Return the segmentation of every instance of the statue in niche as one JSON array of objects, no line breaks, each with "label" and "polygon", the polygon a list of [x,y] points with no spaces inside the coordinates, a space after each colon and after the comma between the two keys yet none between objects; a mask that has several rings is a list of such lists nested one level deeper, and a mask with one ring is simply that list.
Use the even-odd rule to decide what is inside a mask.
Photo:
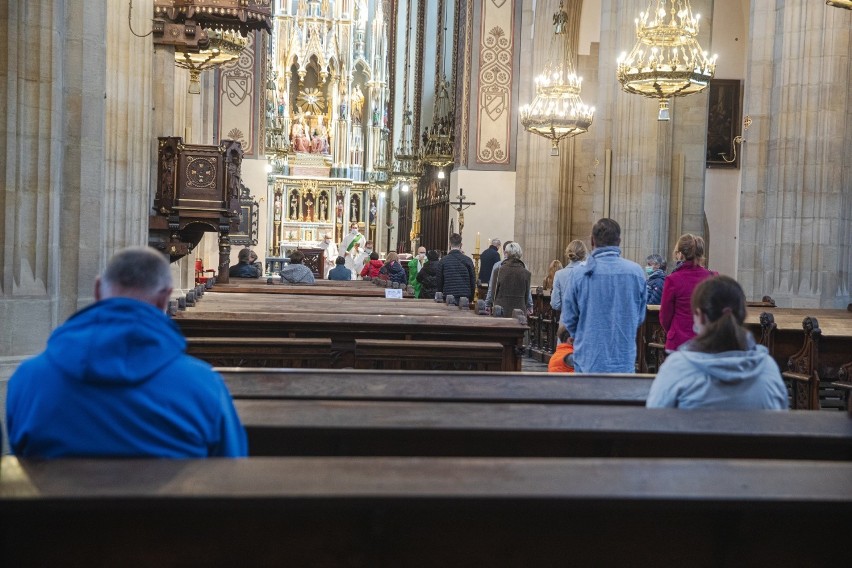
[{"label": "statue in niche", "polygon": [[371,225],[374,225],[376,222],[377,208],[375,199],[371,199],[369,213],[370,211],[369,220]]},{"label": "statue in niche", "polygon": [[297,192],[291,192],[290,203],[290,214],[289,216],[290,220],[298,220],[299,217],[298,212],[298,197]]},{"label": "statue in niche", "polygon": [[338,195],[336,209],[336,216],[338,223],[342,223],[343,219],[343,202],[342,197],[339,193]]},{"label": "statue in niche", "polygon": [[312,194],[310,191],[306,193],[304,200],[304,215],[303,220],[308,221],[314,221],[314,206],[315,202]]},{"label": "statue in niche", "polygon": [[380,116],[379,109],[376,107],[373,108],[372,121],[372,125],[373,127],[377,127],[379,126]]},{"label": "statue in niche", "polygon": [[279,222],[282,220],[282,197],[281,193],[275,193],[274,202],[274,221]]},{"label": "statue in niche", "polygon": [[360,220],[360,201],[359,196],[355,195],[351,197],[350,206],[350,222],[356,222]]},{"label": "statue in niche", "polygon": [[320,195],[319,202],[319,221],[328,221],[328,198],[324,193]]},{"label": "statue in niche", "polygon": [[364,97],[359,85],[354,86],[352,98],[352,122],[361,125],[363,113]]}]

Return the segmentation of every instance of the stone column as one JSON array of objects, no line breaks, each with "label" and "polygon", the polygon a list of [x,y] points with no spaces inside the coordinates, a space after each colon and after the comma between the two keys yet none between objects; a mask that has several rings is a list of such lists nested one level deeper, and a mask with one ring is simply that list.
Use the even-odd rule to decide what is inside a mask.
[{"label": "stone column", "polygon": [[738,277],[749,299],[769,295],[781,306],[835,308],[845,307],[850,301],[852,253],[852,133],[852,100],[848,95],[852,77],[852,12],[804,0],[790,0],[779,4],[770,0],[754,0],[751,5],[750,34],[744,113],[753,119],[743,147],[743,166]]},{"label": "stone column", "polygon": [[106,2],[85,2],[81,0],[65,2],[36,1],[25,3],[5,3],[0,41],[0,99],[5,110],[1,131],[7,151],[0,158],[0,168],[5,174],[4,190],[0,199],[0,237],[4,250],[0,284],[0,319],[3,331],[0,341],[0,357],[26,355],[41,351],[51,330],[77,309],[92,300],[93,279],[102,265],[103,219],[99,201],[104,191],[104,123]]},{"label": "stone column", "polygon": [[[518,123],[517,147],[518,151],[514,239],[520,243],[524,251],[523,259],[532,274],[532,285],[540,284],[546,274],[548,264],[557,254],[558,229],[560,218],[560,183],[562,158],[551,156],[551,141],[542,137],[528,132]],[[534,12],[530,3],[524,3],[520,51],[519,82],[519,97],[518,106],[531,103],[535,97],[535,77],[540,74],[550,57],[553,34],[552,18],[556,8],[548,4],[538,3]],[[571,156],[573,152],[573,143],[564,140],[560,145],[560,156]],[[566,8],[574,17],[579,18],[579,3],[572,3]]]},{"label": "stone column", "polygon": [[[70,315],[93,300],[93,281],[113,252],[123,246],[146,243],[149,176],[147,148],[151,107],[145,93],[151,89],[150,40],[133,38],[127,31],[127,5],[103,1],[68,0],[63,2],[36,0],[25,3],[4,3],[0,11],[0,101],[6,112],[0,115],[0,133],[8,150],[0,156],[0,170],[6,174],[0,201],[0,242],[3,252],[0,279],[0,378],[9,375],[21,357],[41,351],[50,332]],[[134,25],[144,30],[149,25],[152,1],[137,2]]]},{"label": "stone column", "polygon": [[[593,223],[600,217],[612,217],[622,226],[622,250],[625,257],[641,263],[648,254],[659,253],[666,256],[673,248],[668,228],[673,216],[673,189],[683,180],[684,192],[682,231],[703,235],[704,154],[707,113],[707,91],[674,100],[671,104],[671,121],[657,122],[658,106],[655,100],[623,92],[616,78],[616,60],[620,53],[631,50],[636,41],[634,21],[640,11],[647,9],[647,2],[638,0],[623,2],[602,0],[600,53],[600,83],[596,101],[586,101],[600,109],[593,125],[597,145],[596,160],[600,161],[594,174],[595,198],[589,223]],[[712,0],[693,0],[691,4],[694,11],[702,14],[699,42],[704,49],[709,49]],[[612,162],[610,188],[605,185],[605,164],[610,151]]]}]

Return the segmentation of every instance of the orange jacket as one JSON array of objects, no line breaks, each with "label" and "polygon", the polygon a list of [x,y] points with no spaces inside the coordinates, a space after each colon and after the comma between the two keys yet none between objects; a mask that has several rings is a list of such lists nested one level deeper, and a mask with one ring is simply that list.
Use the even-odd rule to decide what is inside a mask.
[{"label": "orange jacket", "polygon": [[572,343],[559,343],[548,364],[548,372],[554,372],[573,373],[574,369],[573,366],[568,366],[565,362],[565,358],[569,355],[573,354],[574,350]]}]

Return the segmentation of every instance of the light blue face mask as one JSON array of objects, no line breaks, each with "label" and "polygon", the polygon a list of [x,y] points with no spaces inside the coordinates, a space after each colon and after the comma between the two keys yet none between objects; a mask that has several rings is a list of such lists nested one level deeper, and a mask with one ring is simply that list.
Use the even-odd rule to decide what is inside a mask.
[{"label": "light blue face mask", "polygon": [[653,273],[654,269],[652,266],[646,266],[645,268],[645,272],[649,275]]}]

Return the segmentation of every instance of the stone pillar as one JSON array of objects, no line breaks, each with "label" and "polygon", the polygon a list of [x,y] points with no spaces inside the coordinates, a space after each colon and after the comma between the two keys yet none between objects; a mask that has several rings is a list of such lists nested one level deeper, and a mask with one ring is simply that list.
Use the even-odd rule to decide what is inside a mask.
[{"label": "stone pillar", "polygon": [[[93,300],[93,280],[116,249],[133,244],[144,244],[147,236],[146,210],[150,173],[146,149],[151,109],[146,94],[151,88],[150,39],[134,38],[127,31],[127,5],[103,1],[40,1],[4,3],[0,11],[0,103],[7,112],[0,114],[0,134],[8,151],[0,154],[0,169],[6,174],[0,201],[0,242],[3,252],[0,274],[0,378],[8,376],[20,359],[42,350],[49,333],[67,317]],[[143,30],[150,26],[151,0],[137,3],[133,25]]]},{"label": "stone pillar", "polygon": [[743,146],[743,164],[738,277],[749,299],[769,295],[781,306],[836,308],[845,307],[850,300],[852,253],[852,153],[852,99],[847,95],[852,81],[852,12],[826,7],[823,2],[755,0],[751,4],[748,64],[744,111],[753,121]]},{"label": "stone pillar", "polygon": [[[153,105],[152,73],[153,67],[153,50],[150,37],[140,38],[132,34],[128,24],[128,6],[121,3],[109,3],[106,54],[106,81],[105,116],[106,122],[105,159],[106,178],[103,211],[109,224],[103,251],[105,257],[120,248],[147,243],[149,206],[152,185],[150,176],[153,172],[149,166],[157,158],[151,140],[156,143],[150,110]],[[132,30],[141,35],[149,32],[153,1],[134,2]]]},{"label": "stone pillar", "polygon": [[[518,123],[517,147],[518,151],[516,194],[516,213],[514,227],[514,239],[523,247],[524,253],[523,259],[532,274],[532,285],[540,284],[546,274],[548,264],[557,254],[558,229],[560,218],[560,185],[562,158],[551,156],[551,141],[542,137],[528,132]],[[530,3],[524,3],[522,30],[520,37],[519,100],[516,106],[531,103],[535,97],[535,77],[541,73],[550,56],[553,33],[552,20],[555,6],[539,3],[534,11]],[[567,157],[573,155],[573,142],[564,140],[560,145],[560,156]],[[574,17],[579,18],[579,3],[568,4],[567,11]]]},{"label": "stone pillar", "polygon": [[41,350],[51,330],[84,304],[92,301],[93,279],[101,267],[104,221],[99,201],[104,192],[104,123],[106,2],[79,1],[59,2],[5,3],[0,41],[0,98],[3,102],[2,133],[6,150],[0,158],[0,167],[5,175],[4,191],[0,197],[0,238],[4,250],[0,286],[0,319],[3,331],[0,341],[0,356],[29,355]]},{"label": "stone pillar", "polygon": [[[622,226],[622,250],[625,257],[641,263],[648,254],[657,253],[668,256],[674,245],[670,240],[669,224],[674,219],[683,231],[703,235],[704,155],[707,108],[707,91],[674,100],[671,104],[671,121],[657,122],[658,101],[623,92],[615,77],[618,55],[631,50],[636,41],[634,20],[648,5],[644,0],[625,2],[603,0],[599,60],[600,83],[596,101],[585,101],[600,109],[592,126],[597,144],[596,159],[599,165],[593,173],[595,196],[589,224],[601,217],[612,217]],[[692,0],[693,11],[702,14],[699,42],[704,49],[709,49],[712,8],[712,0]],[[683,219],[678,218],[680,210],[673,211],[673,189],[680,186],[682,180],[684,190]],[[611,155],[611,185],[606,186],[606,159]]]}]

